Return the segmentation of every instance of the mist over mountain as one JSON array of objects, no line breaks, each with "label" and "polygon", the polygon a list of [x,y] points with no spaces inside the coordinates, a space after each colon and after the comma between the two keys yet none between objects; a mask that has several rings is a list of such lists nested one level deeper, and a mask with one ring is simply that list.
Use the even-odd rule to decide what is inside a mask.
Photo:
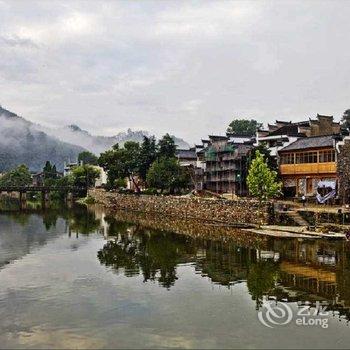
[{"label": "mist over mountain", "polygon": [[38,126],[15,114],[5,109],[0,106],[0,172],[11,169],[21,164],[25,164],[29,167],[31,171],[38,171],[42,169],[46,161],[49,160],[56,165],[57,169],[62,170],[65,161],[77,159],[78,154],[84,150],[82,147],[63,142],[56,138],[47,134],[39,129]]},{"label": "mist over mountain", "polygon": [[108,149],[112,147],[114,144],[119,143],[119,145],[123,145],[127,141],[142,142],[144,136],[149,136],[148,132],[144,131],[133,131],[129,129],[125,132],[121,132],[114,136],[110,136],[92,135],[88,131],[81,129],[78,125],[72,124],[62,128],[54,129],[44,128],[45,132],[51,135],[56,137],[62,141],[74,144],[77,144],[98,155]]},{"label": "mist over mountain", "polygon": [[[63,170],[64,162],[71,161],[76,161],[79,153],[85,150],[89,150],[97,155],[112,147],[116,143],[122,145],[127,141],[131,141],[142,142],[144,136],[150,136],[149,132],[140,130],[136,131],[129,129],[125,132],[121,132],[113,136],[96,136],[74,124],[60,128],[50,128],[35,124],[0,106],[0,172],[9,170],[20,164],[25,164],[29,167],[31,171],[40,171],[47,160],[56,165],[58,170]],[[173,136],[175,142],[179,148],[186,148],[190,146],[183,140]]]},{"label": "mist over mountain", "polygon": [[[73,124],[57,129],[49,128],[45,128],[41,127],[43,131],[44,131],[48,134],[56,137],[62,141],[73,144],[77,144],[98,155],[111,147],[117,143],[121,146],[127,141],[143,142],[143,136],[150,136],[149,132],[142,130],[136,130],[134,131],[129,128],[126,132],[121,132],[113,136],[92,135],[88,131],[81,129],[77,124]],[[183,139],[172,136],[175,142],[178,146],[178,148],[188,148],[189,144],[185,141]]]}]

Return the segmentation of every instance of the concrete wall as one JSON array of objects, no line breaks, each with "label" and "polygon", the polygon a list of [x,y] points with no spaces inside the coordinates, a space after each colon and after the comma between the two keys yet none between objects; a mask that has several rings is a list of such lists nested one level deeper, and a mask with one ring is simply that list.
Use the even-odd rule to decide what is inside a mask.
[{"label": "concrete wall", "polygon": [[260,211],[260,217],[258,214],[258,202],[251,200],[240,200],[236,201],[224,200],[217,200],[197,198],[188,198],[168,196],[129,195],[107,192],[101,189],[93,189],[89,191],[89,196],[93,197],[97,203],[102,204],[108,208],[117,210],[121,209],[149,213],[158,213],[168,216],[174,216],[178,218],[191,218],[209,221],[223,222],[229,224],[255,224],[271,222],[271,205],[264,205]]}]

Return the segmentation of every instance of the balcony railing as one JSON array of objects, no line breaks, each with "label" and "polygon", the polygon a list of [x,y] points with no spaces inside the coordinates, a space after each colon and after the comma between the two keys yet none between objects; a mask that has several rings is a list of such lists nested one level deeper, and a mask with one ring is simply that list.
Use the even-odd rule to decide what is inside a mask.
[{"label": "balcony railing", "polygon": [[325,162],[321,163],[312,163],[290,164],[281,164],[280,167],[280,171],[281,175],[286,175],[309,174],[323,174],[336,173],[337,169],[336,164],[335,162]]},{"label": "balcony railing", "polygon": [[233,171],[238,170],[238,167],[235,165],[227,165],[223,166],[207,166],[206,171],[207,172],[211,172],[228,171]]}]

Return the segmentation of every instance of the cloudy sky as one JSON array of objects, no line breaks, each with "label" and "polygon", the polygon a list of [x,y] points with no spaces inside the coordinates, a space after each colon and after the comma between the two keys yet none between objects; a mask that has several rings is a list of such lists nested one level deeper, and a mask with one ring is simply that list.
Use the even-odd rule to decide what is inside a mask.
[{"label": "cloudy sky", "polygon": [[209,133],[223,133],[230,120],[236,117],[256,118],[264,123],[276,119],[299,120],[321,114],[330,114],[339,118],[344,110],[350,106],[350,1],[255,1],[221,1],[216,2],[194,1],[88,1],[82,2],[66,1],[0,1],[0,104],[32,121],[55,126],[75,123],[95,134],[112,134],[127,128],[144,129],[159,135],[168,131],[193,143]]}]

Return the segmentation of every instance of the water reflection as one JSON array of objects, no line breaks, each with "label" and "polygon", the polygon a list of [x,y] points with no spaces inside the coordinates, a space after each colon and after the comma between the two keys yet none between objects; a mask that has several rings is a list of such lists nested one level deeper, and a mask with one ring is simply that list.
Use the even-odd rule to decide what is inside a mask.
[{"label": "water reflection", "polygon": [[30,208],[20,211],[12,210],[0,211],[0,269],[10,263],[23,257],[38,247],[43,246],[54,239],[65,234],[69,236],[73,235],[78,238],[80,234],[86,235],[90,233],[99,231],[101,223],[94,213],[86,210],[84,206],[76,206],[69,208],[61,205],[53,206],[49,209],[40,208]]},{"label": "water reflection", "polygon": [[350,340],[345,322],[334,322],[329,333],[315,329],[281,328],[274,332],[261,325],[257,319],[257,311],[266,297],[286,301],[296,309],[296,301],[306,302],[327,301],[337,318],[349,319],[350,296],[349,245],[346,241],[303,240],[294,239],[282,240],[259,237],[231,227],[126,212],[108,213],[102,208],[77,206],[67,207],[53,204],[50,208],[28,208],[22,211],[0,212],[0,335],[0,347],[67,348],[90,347],[122,348],[129,347],[210,347],[214,348],[251,347],[306,347],[305,339],[310,340],[309,347],[317,347],[317,340],[322,339],[322,346],[330,346],[338,340],[342,346]]},{"label": "water reflection", "polygon": [[[127,228],[122,226],[115,239],[108,241],[98,253],[98,257],[101,263],[111,267],[118,273],[122,273],[129,277],[139,274],[143,275],[144,282],[151,281],[158,281],[161,286],[169,288],[173,285],[177,279],[176,268],[178,264],[192,261],[196,252],[196,248],[191,240],[184,236],[180,236],[172,234],[166,234],[161,232],[145,230],[140,227]],[[121,225],[113,224],[116,227]]]},{"label": "water reflection", "polygon": [[[105,222],[104,235],[108,240],[97,255],[100,262],[117,273],[129,277],[142,274],[144,282],[157,281],[159,285],[168,289],[174,286],[178,278],[177,269],[182,264],[192,264],[199,275],[210,278],[212,283],[230,287],[238,283],[245,282],[258,310],[261,306],[264,298],[273,297],[279,300],[308,302],[327,301],[333,308],[349,319],[350,295],[349,244],[343,241],[288,239],[263,239],[252,237],[245,232],[230,228],[220,228],[223,239],[217,237],[217,228],[199,223],[187,222],[191,236],[179,234],[186,223],[172,219],[172,232],[161,230],[161,218],[149,217],[123,212],[113,216],[106,216],[101,220]],[[208,237],[212,229],[212,238],[200,238],[197,232],[203,229]]]},{"label": "water reflection", "polygon": [[[187,264],[194,267],[194,271],[212,282],[229,288],[238,283],[246,283],[251,297],[255,302],[256,308],[260,307],[264,298],[273,296],[279,300],[300,301],[308,301],[325,300],[334,305],[333,308],[349,318],[350,294],[349,244],[344,241],[335,241],[290,239],[286,240],[257,237],[236,229],[225,226],[205,225],[201,222],[188,221],[123,212],[107,215],[103,209],[98,207],[87,208],[83,206],[75,206],[71,208],[63,206],[53,206],[49,209],[38,209],[28,208],[22,211],[0,212],[0,268],[25,256],[35,249],[62,235],[77,239],[81,235],[98,234],[106,241],[96,254],[99,262],[118,275],[129,277],[141,275],[145,283],[152,281],[167,289],[172,288],[178,279],[178,267]],[[74,243],[70,248],[77,249],[78,245]]]}]

